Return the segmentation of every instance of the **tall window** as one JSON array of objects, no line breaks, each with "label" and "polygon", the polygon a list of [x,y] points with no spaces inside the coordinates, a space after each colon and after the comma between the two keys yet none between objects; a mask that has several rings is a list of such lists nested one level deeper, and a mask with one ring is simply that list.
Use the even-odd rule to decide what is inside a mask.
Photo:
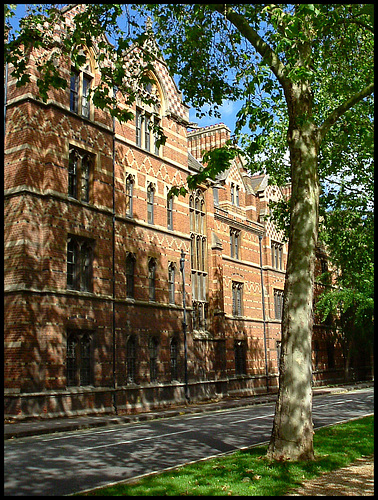
[{"label": "tall window", "polygon": [[134,286],[135,266],[136,259],[134,254],[130,252],[129,252],[126,259],[126,296],[129,298],[134,298]]},{"label": "tall window", "polygon": [[68,196],[86,202],[90,202],[91,190],[91,179],[93,168],[94,158],[91,154],[72,147],[69,152],[68,186]]},{"label": "tall window", "polygon": [[205,223],[205,201],[202,193],[199,189],[189,197],[189,209],[191,237],[191,270],[192,290],[193,312],[193,328],[196,330],[205,330],[207,317],[207,273],[206,269],[207,253],[207,243]]},{"label": "tall window", "polygon": [[171,380],[178,380],[178,342],[176,338],[172,338],[170,344],[170,358],[171,376]]},{"label": "tall window", "polygon": [[335,368],[335,359],[334,354],[335,348],[334,344],[332,340],[328,340],[327,343],[326,347],[327,353],[328,368],[331,369]]},{"label": "tall window", "polygon": [[133,213],[133,202],[132,204],[133,198],[134,178],[130,173],[126,178],[125,188],[126,192],[126,216],[132,217]]},{"label": "tall window", "polygon": [[240,237],[240,230],[234,229],[235,228],[230,228],[230,254],[231,258],[239,259]]},{"label": "tall window", "polygon": [[232,311],[234,316],[242,316],[243,312],[242,307],[242,298],[243,284],[241,283],[236,282],[232,282]]},{"label": "tall window", "polygon": [[154,153],[157,155],[159,155],[160,149],[157,141],[158,141],[159,136],[158,138],[157,128],[160,126],[160,119],[156,117],[154,117],[154,124],[155,128],[154,135]]},{"label": "tall window", "polygon": [[147,222],[150,224],[154,224],[154,194],[155,188],[153,184],[151,183],[150,182],[147,188]]},{"label": "tall window", "polygon": [[283,305],[283,296],[284,292],[281,290],[274,290],[274,303],[275,315],[275,319],[279,319],[280,320],[282,319]]},{"label": "tall window", "polygon": [[91,384],[91,341],[93,332],[89,331],[67,331],[67,338],[66,363],[66,376],[67,386],[83,386]]},{"label": "tall window", "polygon": [[135,117],[136,121],[136,145],[140,147],[142,146],[142,113],[140,109],[136,109],[136,113]]},{"label": "tall window", "polygon": [[279,243],[273,242],[271,242],[272,263],[272,267],[276,269],[282,270],[283,268],[283,245]]},{"label": "tall window", "polygon": [[239,186],[236,186],[235,193],[235,202],[236,206],[239,206]]},{"label": "tall window", "polygon": [[71,236],[67,242],[67,288],[73,290],[88,291],[92,291],[92,271],[93,249],[94,244],[93,241]]},{"label": "tall window", "polygon": [[175,267],[174,263],[170,263],[168,269],[168,275],[169,295],[169,303],[174,304],[175,302]]},{"label": "tall window", "polygon": [[152,382],[157,380],[158,372],[158,340],[155,336],[149,338],[149,348],[150,370],[150,381]]},{"label": "tall window", "polygon": [[79,74],[76,70],[72,69],[71,73],[70,82],[70,110],[74,112],[74,113],[78,113],[79,108],[78,103],[79,105],[79,89],[80,79]]},{"label": "tall window", "polygon": [[148,270],[149,292],[149,300],[151,301],[155,301],[156,295],[156,261],[154,258],[150,258],[148,264]]},{"label": "tall window", "polygon": [[167,196],[167,228],[171,230],[173,230],[173,196],[171,195],[172,196]]},{"label": "tall window", "polygon": [[[149,82],[140,89],[141,93],[149,101],[143,103],[139,102],[139,107],[136,108],[135,124],[136,126],[136,145],[144,149],[149,152],[159,155],[158,136],[158,129],[160,125],[161,102],[159,92],[156,84],[152,82]],[[147,75],[149,78],[154,79],[153,75]]]},{"label": "tall window", "polygon": [[213,187],[213,194],[214,204],[215,206],[219,206],[219,188],[217,187]]},{"label": "tall window", "polygon": [[130,335],[127,341],[126,348],[126,376],[127,382],[131,383],[135,383],[136,379],[136,342],[135,335]]},{"label": "tall window", "polygon": [[144,121],[144,126],[145,142],[144,146],[146,151],[150,151],[151,141],[151,115],[146,113],[145,112]]},{"label": "tall window", "polygon": [[82,115],[87,118],[91,117],[90,116],[90,105],[89,92],[91,84],[92,79],[84,75],[83,74],[82,95]]},{"label": "tall window", "polygon": [[232,182],[231,187],[231,203],[234,204],[235,204],[235,186]]},{"label": "tall window", "polygon": [[[89,95],[93,79],[93,76],[91,72],[89,59],[88,57],[83,67],[79,71],[74,68],[71,69],[70,84],[70,110],[75,113],[80,115],[86,118],[90,118],[90,99]],[[81,54],[84,54],[83,50]]]},{"label": "tall window", "polygon": [[234,343],[234,348],[235,370],[235,375],[242,375],[246,374],[246,344],[245,340],[235,340]]}]

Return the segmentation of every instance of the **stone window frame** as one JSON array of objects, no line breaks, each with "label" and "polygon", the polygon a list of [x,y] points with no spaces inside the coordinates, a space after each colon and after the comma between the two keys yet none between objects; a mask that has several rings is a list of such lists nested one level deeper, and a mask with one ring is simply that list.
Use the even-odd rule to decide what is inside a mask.
[{"label": "stone window frame", "polygon": [[67,329],[66,357],[66,387],[80,387],[93,385],[93,340],[94,330]]},{"label": "stone window frame", "polygon": [[126,379],[127,383],[136,383],[137,377],[137,351],[138,353],[137,339],[135,333],[128,336],[126,343],[126,360],[125,364],[126,368]]},{"label": "stone window frame", "polygon": [[91,152],[71,144],[69,145],[68,162],[68,197],[79,201],[85,203],[93,204],[93,184],[95,164],[95,154]]},{"label": "stone window frame", "polygon": [[283,301],[284,291],[279,289],[274,289],[274,307],[275,319],[282,320],[283,306]]},{"label": "stone window frame", "polygon": [[94,240],[74,235],[68,235],[67,240],[67,289],[76,291],[89,292],[93,292],[93,271],[94,249],[95,244]]},{"label": "stone window frame", "polygon": [[243,292],[244,284],[240,282],[232,281],[232,315],[238,317],[243,316]]},{"label": "stone window frame", "polygon": [[277,242],[271,241],[271,249],[272,267],[275,269],[279,270],[283,270],[283,244]]},{"label": "stone window frame", "polygon": [[91,120],[93,119],[93,106],[91,105],[90,92],[94,79],[93,66],[92,59],[87,49],[82,47],[80,51],[80,55],[84,55],[86,57],[86,61],[84,65],[78,69],[71,65],[70,84],[70,111],[84,118]]},{"label": "stone window frame", "polygon": [[230,257],[234,259],[239,260],[240,258],[240,239],[241,231],[238,229],[231,227],[230,228]]}]

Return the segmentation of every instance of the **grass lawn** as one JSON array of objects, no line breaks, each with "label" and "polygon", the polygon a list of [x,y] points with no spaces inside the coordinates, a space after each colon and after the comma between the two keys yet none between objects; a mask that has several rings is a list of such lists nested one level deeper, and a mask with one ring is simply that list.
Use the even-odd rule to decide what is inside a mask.
[{"label": "grass lawn", "polygon": [[311,479],[319,475],[345,466],[360,457],[374,454],[374,415],[356,420],[316,430],[314,437],[315,460],[311,462],[271,462],[265,458],[267,446],[260,446],[238,451],[231,454],[179,467],[170,471],[145,477],[134,483],[119,483],[113,486],[94,490],[82,495],[127,496],[191,495],[198,496],[219,496],[224,495],[281,496],[305,480]]}]

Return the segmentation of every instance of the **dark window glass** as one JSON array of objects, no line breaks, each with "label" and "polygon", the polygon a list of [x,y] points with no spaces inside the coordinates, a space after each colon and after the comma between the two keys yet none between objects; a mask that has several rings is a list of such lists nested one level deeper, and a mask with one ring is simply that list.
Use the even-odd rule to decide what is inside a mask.
[{"label": "dark window glass", "polygon": [[153,224],[154,222],[154,213],[153,209],[154,203],[154,189],[153,185],[150,184],[147,189],[147,220],[149,224]]},{"label": "dark window glass", "polygon": [[167,199],[167,228],[171,230],[173,230],[173,197],[171,196],[170,195]]},{"label": "dark window glass", "polygon": [[131,254],[130,253],[127,257],[126,262],[126,296],[129,298],[134,298],[134,286],[135,264],[135,257]]},{"label": "dark window glass", "polygon": [[67,386],[77,386],[76,373],[77,368],[76,361],[76,348],[77,342],[75,336],[70,336],[67,341],[66,367],[67,371]]},{"label": "dark window glass", "polygon": [[77,198],[77,166],[78,158],[74,151],[71,151],[69,157],[69,161],[68,184],[68,195],[74,198]]},{"label": "dark window glass", "polygon": [[274,301],[275,315],[275,319],[279,319],[280,320],[282,319],[283,307],[283,291],[281,290],[274,290]]},{"label": "dark window glass", "polygon": [[169,295],[169,302],[172,304],[176,303],[175,302],[175,268],[173,264],[170,264],[168,270],[168,275]]},{"label": "dark window glass", "polygon": [[158,350],[158,341],[155,337],[151,337],[149,341],[149,346],[150,368],[150,381],[152,382],[157,380],[157,376],[158,374],[157,370]]},{"label": "dark window glass", "polygon": [[75,288],[76,280],[76,268],[77,250],[76,245],[74,241],[70,240],[67,244],[67,287],[73,289],[71,288]]},{"label": "dark window glass", "polygon": [[69,155],[68,180],[68,196],[75,198],[88,203],[90,199],[91,172],[93,167],[94,159],[93,155],[85,153],[75,148],[71,148]]},{"label": "dark window glass", "polygon": [[232,285],[232,305],[233,315],[236,316],[242,316],[242,289],[243,287],[242,283],[233,282]]},{"label": "dark window glass", "polygon": [[178,378],[178,346],[177,339],[173,338],[171,341],[170,346],[170,359],[171,375],[171,379],[173,380],[177,380]]},{"label": "dark window glass", "polygon": [[89,156],[87,155],[86,155],[82,158],[81,163],[81,201],[89,202],[90,179],[90,167],[91,161]]},{"label": "dark window glass", "polygon": [[83,75],[82,101],[82,116],[89,118],[90,114],[90,106],[89,91],[91,83],[91,79]]},{"label": "dark window glass", "polygon": [[92,291],[92,270],[93,248],[93,242],[84,240],[82,238],[70,237],[67,243],[67,288],[75,290],[88,291]]},{"label": "dark window glass", "polygon": [[150,259],[148,268],[149,286],[149,300],[151,301],[155,301],[155,291],[156,283],[155,285],[156,275],[156,263],[154,259]]},{"label": "dark window glass", "polygon": [[70,84],[70,110],[76,113],[78,113],[78,103],[79,81],[79,75],[76,71],[72,71],[71,73]]},{"label": "dark window glass", "polygon": [[133,208],[132,206],[133,190],[133,183],[134,185],[133,179],[131,175],[128,175],[126,179],[126,215],[128,216],[132,216],[132,212]]},{"label": "dark window glass", "polygon": [[126,369],[127,371],[126,376],[128,382],[135,382],[136,378],[136,341],[134,335],[133,335],[128,338],[126,349]]},{"label": "dark window glass", "polygon": [[245,341],[243,340],[235,340],[234,345],[235,367],[235,374],[238,375],[242,375],[246,374],[246,354]]},{"label": "dark window glass", "polygon": [[84,291],[91,291],[91,279],[92,273],[91,269],[92,267],[91,263],[92,257],[92,247],[87,243],[81,244],[81,254],[80,279],[81,277],[80,289]]},{"label": "dark window glass", "polygon": [[66,363],[66,368],[67,386],[85,386],[91,384],[91,367],[92,363],[91,356],[91,332],[85,331],[73,331],[68,333],[67,340]]},{"label": "dark window glass", "polygon": [[141,136],[142,118],[141,112],[138,108],[136,111],[136,145],[140,147],[141,147]]},{"label": "dark window glass", "polygon": [[87,335],[83,335],[80,342],[80,385],[86,386],[90,384],[91,365],[90,344],[90,339]]},{"label": "dark window glass", "polygon": [[145,149],[146,151],[150,151],[150,127],[151,119],[150,115],[145,114]]}]

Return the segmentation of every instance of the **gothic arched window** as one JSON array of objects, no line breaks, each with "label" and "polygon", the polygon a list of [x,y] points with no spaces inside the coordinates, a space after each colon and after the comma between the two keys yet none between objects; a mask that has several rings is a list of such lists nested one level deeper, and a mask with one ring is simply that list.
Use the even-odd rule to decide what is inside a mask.
[{"label": "gothic arched window", "polygon": [[82,48],[79,53],[80,56],[85,58],[85,63],[80,67],[80,71],[72,66],[70,80],[70,110],[75,113],[89,119],[91,116],[90,95],[90,91],[92,84],[93,76],[89,54]]}]

